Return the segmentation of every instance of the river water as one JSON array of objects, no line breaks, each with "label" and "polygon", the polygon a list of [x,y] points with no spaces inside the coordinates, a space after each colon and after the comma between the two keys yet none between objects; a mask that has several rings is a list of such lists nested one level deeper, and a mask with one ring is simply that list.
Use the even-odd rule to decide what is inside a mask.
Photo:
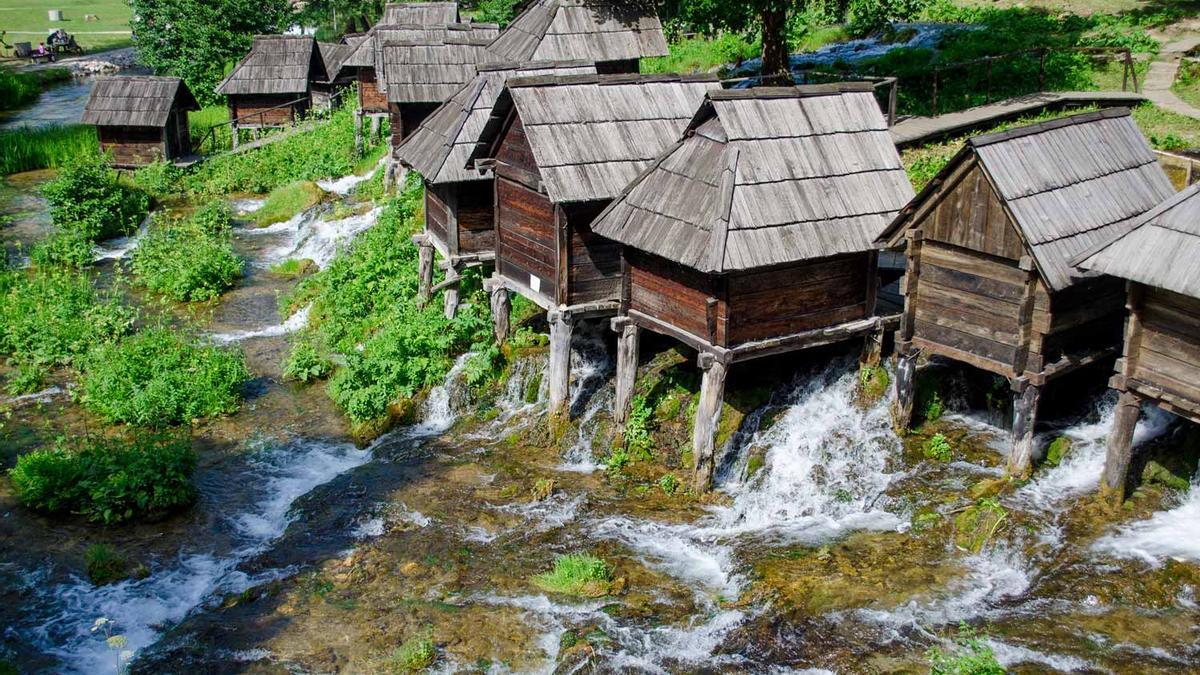
[{"label": "river water", "polygon": [[[963,408],[907,440],[892,433],[886,401],[860,402],[853,356],[837,350],[779,360],[774,369],[794,375],[731,383],[731,401],[746,388],[769,387],[723,450],[717,493],[704,497],[660,489],[657,479],[667,471],[687,480],[674,442],[687,436],[685,409],[662,420],[653,460],[638,460],[622,475],[604,471],[611,438],[612,338],[601,324],[578,330],[573,352],[572,423],[559,439],[545,433],[545,352],[534,348],[519,356],[493,396],[481,398],[460,382],[466,356],[425,400],[418,422],[358,447],[321,387],[285,383],[279,370],[289,335],[307,322],[307,309],[277,318],[275,297],[293,284],[265,271],[278,260],[305,256],[324,266],[377,216],[371,205],[355,204],[349,179],[324,184],[351,193],[339,215],[328,204],[266,229],[238,228],[235,243],[250,262],[246,279],[200,320],[214,341],[242,347],[256,376],[241,412],[197,425],[199,503],[190,511],[161,522],[112,529],[37,516],[21,508],[0,480],[1,658],[32,672],[112,672],[125,657],[136,672],[386,672],[392,649],[418,635],[433,640],[442,672],[786,672],[858,672],[921,669],[929,647],[946,646],[961,621],[977,626],[1005,665],[1029,672],[1177,672],[1200,667],[1195,584],[1200,583],[1200,492],[1147,488],[1120,514],[1101,513],[1092,502],[1114,404],[1102,397],[1080,415],[1052,421],[1043,442],[1062,434],[1074,443],[1064,462],[995,497],[1007,517],[979,552],[957,546],[954,519],[974,501],[966,492],[1002,474],[1004,431]],[[2,433],[6,456],[96,424],[57,388],[5,404],[13,412]],[[546,593],[529,581],[562,553],[591,552],[611,563],[618,584],[606,598],[574,598]],[[148,577],[95,588],[82,573],[82,552],[91,543],[107,543],[149,567]],[[1185,443],[1178,422],[1148,410],[1135,439],[1146,450],[1168,454]],[[955,462],[924,460],[919,444],[934,429],[953,440]],[[123,658],[90,629],[103,616],[127,639]],[[137,246],[134,237],[97,252],[103,274]],[[262,203],[247,197],[234,206],[249,214]]]}]

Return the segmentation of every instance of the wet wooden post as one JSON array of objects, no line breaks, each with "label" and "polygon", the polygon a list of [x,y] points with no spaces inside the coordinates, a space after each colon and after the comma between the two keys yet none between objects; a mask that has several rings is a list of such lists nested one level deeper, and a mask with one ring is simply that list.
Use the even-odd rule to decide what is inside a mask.
[{"label": "wet wooden post", "polygon": [[897,352],[895,387],[896,398],[893,404],[893,426],[898,433],[907,431],[911,423],[915,391],[916,352],[910,348]]},{"label": "wet wooden post", "polygon": [[1038,404],[1042,387],[1031,384],[1024,377],[1012,379],[1011,383],[1014,394],[1013,403],[1012,443],[1007,472],[1012,476],[1022,478],[1028,477],[1032,467],[1033,446]]},{"label": "wet wooden post", "polygon": [[419,279],[417,302],[418,307],[424,307],[432,296],[434,256],[434,250],[425,234],[414,235],[413,240],[419,249],[418,267]]},{"label": "wet wooden post", "polygon": [[357,108],[354,113],[355,150],[356,155],[361,157],[364,153],[363,130],[363,112],[361,108]]},{"label": "wet wooden post", "polygon": [[236,121],[231,124],[231,145],[232,149],[237,149],[240,142],[240,138],[239,127]]},{"label": "wet wooden post", "polygon": [[611,320],[611,327],[618,335],[618,346],[613,417],[617,425],[623,427],[627,420],[633,393],[635,386],[639,355],[640,329],[626,317],[618,317]]},{"label": "wet wooden post", "polygon": [[882,360],[882,348],[885,329],[883,321],[879,321],[876,327],[864,335],[864,344],[860,360],[860,368],[875,368],[879,366]]},{"label": "wet wooden post", "polygon": [[906,231],[906,271],[901,284],[901,289],[904,300],[904,308],[899,329],[896,335],[896,349],[897,359],[895,389],[896,396],[893,406],[893,426],[898,434],[908,430],[911,423],[915,391],[915,379],[917,352],[912,346],[911,342],[915,332],[916,293],[920,272],[920,253],[924,236],[920,228]]},{"label": "wet wooden post", "polygon": [[548,371],[549,407],[552,415],[556,415],[563,411],[568,401],[569,395],[570,361],[573,320],[569,313],[554,309],[548,312],[547,317],[550,328],[550,350]]},{"label": "wet wooden post", "polygon": [[1107,440],[1107,454],[1100,490],[1101,498],[1119,507],[1124,500],[1128,471],[1131,461],[1133,436],[1140,413],[1141,400],[1133,391],[1123,391],[1120,395],[1115,413],[1114,423]]},{"label": "wet wooden post", "polygon": [[713,353],[700,353],[698,363],[703,372],[700,397],[696,413],[693,437],[694,471],[694,488],[699,492],[707,492],[711,487],[715,466],[714,461],[716,434],[722,409],[726,377],[728,365]]},{"label": "wet wooden post", "polygon": [[448,265],[446,269],[446,277],[444,283],[443,295],[444,303],[444,314],[446,318],[451,320],[455,317],[459,303],[459,286],[461,277],[453,265]]},{"label": "wet wooden post", "polygon": [[490,294],[490,306],[493,319],[494,334],[497,344],[503,344],[509,335],[511,316],[511,300],[507,287],[496,279],[486,279],[483,283],[485,291]]}]

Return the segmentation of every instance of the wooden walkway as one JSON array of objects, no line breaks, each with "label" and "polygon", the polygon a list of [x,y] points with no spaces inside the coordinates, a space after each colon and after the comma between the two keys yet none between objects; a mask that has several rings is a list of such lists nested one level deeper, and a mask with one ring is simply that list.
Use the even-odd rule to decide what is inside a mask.
[{"label": "wooden walkway", "polygon": [[1003,121],[1040,112],[1049,108],[1095,106],[1103,107],[1130,106],[1146,101],[1146,97],[1141,93],[1095,91],[1091,92],[1041,92],[1013,98],[952,113],[931,117],[912,117],[897,122],[890,130],[895,144],[902,148],[994,126]]}]

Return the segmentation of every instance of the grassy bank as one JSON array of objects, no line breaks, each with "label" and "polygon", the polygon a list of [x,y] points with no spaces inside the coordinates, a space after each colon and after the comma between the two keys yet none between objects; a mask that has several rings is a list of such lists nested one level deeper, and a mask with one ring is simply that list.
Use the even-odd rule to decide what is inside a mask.
[{"label": "grassy bank", "polygon": [[0,174],[10,174],[50,168],[59,168],[84,155],[93,155],[97,152],[98,144],[94,127],[79,125],[69,125],[40,128],[0,131]]},{"label": "grassy bank", "polygon": [[[24,0],[0,0],[0,24],[8,33],[6,40],[10,43],[21,41],[32,42],[34,46],[46,36],[49,28],[63,28],[76,37],[78,43],[87,51],[93,51],[128,46],[131,42],[129,23],[131,16],[131,8],[126,0],[57,0],[53,3],[35,3]],[[48,22],[47,9],[62,9],[64,21],[59,23]],[[97,21],[83,21],[86,14],[95,14]]]},{"label": "grassy bank", "polygon": [[20,108],[33,103],[47,86],[57,82],[61,82],[71,79],[71,72],[64,68],[52,68],[34,71],[22,72],[12,70],[4,67],[0,67],[0,111],[12,110]]}]

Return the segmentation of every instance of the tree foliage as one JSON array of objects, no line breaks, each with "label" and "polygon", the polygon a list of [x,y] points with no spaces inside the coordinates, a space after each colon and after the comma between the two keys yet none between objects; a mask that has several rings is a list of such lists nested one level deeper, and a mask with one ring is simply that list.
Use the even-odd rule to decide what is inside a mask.
[{"label": "tree foliage", "polygon": [[133,12],[131,23],[141,63],[160,71],[182,77],[201,104],[211,104],[220,100],[213,90],[226,73],[226,66],[242,58],[249,51],[254,34],[277,33],[286,27],[292,17],[288,0],[130,0]]}]

